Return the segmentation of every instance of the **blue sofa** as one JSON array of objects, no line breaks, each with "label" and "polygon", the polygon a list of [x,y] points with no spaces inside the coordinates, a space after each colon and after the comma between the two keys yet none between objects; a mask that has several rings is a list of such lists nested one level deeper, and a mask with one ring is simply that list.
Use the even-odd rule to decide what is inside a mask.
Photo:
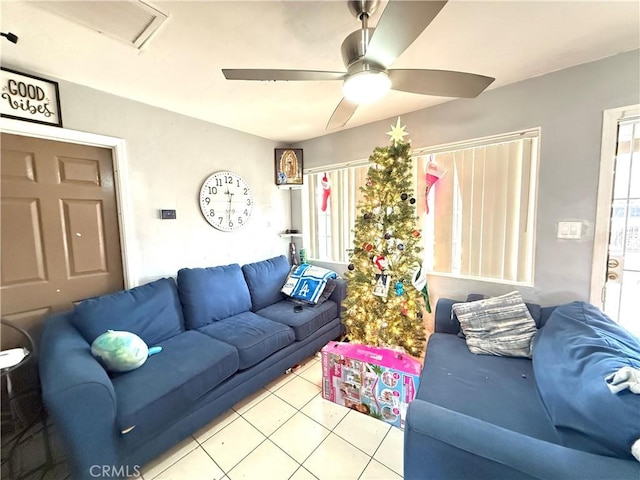
[{"label": "blue sofa", "polygon": [[[45,406],[60,435],[74,478],[99,478],[103,472],[128,476],[135,475],[144,464],[208,423],[236,403],[280,376],[289,368],[309,357],[342,334],[341,303],[346,294],[346,283],[340,279],[335,280],[336,287],[329,299],[317,306],[306,306],[300,311],[279,292],[291,268],[285,256],[241,266],[236,264],[209,268],[180,269],[176,280],[166,278],[128,290],[83,301],[73,311],[54,315],[46,320],[41,345],[40,372]],[[152,356],[138,369],[122,374],[109,374],[90,353],[92,340],[108,329],[129,331],[137,334],[150,346],[161,346],[164,350]]]},{"label": "blue sofa", "polygon": [[406,480],[443,479],[640,479],[640,463],[631,456],[630,446],[640,435],[640,396],[627,391],[612,395],[604,380],[606,375],[626,364],[640,369],[640,340],[624,330],[591,305],[580,302],[545,308],[527,304],[538,329],[533,340],[532,359],[471,354],[460,332],[460,324],[451,309],[454,299],[439,299],[435,314],[435,332],[428,341],[424,366],[416,398],[408,407],[404,436],[404,476]]}]

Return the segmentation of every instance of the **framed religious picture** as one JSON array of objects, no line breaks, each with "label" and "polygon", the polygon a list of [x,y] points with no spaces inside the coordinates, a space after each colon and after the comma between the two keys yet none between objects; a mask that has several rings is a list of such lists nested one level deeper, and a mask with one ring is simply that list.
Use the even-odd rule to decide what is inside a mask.
[{"label": "framed religious picture", "polygon": [[31,75],[26,74],[5,68],[0,68],[1,99],[0,108],[0,116],[8,118],[55,126],[62,127],[58,83]]},{"label": "framed religious picture", "polygon": [[275,181],[276,185],[303,185],[303,149],[291,149],[275,148]]}]

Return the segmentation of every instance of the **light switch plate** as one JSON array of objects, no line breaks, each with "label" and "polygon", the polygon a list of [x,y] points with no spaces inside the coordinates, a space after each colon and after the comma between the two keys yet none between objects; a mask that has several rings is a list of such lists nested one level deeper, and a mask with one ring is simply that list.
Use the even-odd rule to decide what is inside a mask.
[{"label": "light switch plate", "polygon": [[582,235],[582,222],[578,221],[558,221],[557,239],[581,239]]}]

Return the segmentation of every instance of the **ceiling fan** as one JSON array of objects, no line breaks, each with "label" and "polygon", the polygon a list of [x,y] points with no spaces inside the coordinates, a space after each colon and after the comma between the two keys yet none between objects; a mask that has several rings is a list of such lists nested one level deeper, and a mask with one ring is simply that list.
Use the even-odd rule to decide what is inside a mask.
[{"label": "ceiling fan", "polygon": [[380,0],[348,0],[349,11],[362,23],[361,28],[347,36],[341,46],[342,57],[348,72],[275,69],[221,69],[227,80],[288,81],[342,80],[344,97],[334,111],[327,125],[326,130],[339,128],[345,125],[355,112],[360,103],[370,103],[381,98],[391,89],[425,95],[472,98],[477,96],[496,79],[475,74],[453,71],[421,69],[392,69],[388,68],[415,40],[432,21],[448,1],[389,1],[375,29],[368,27],[368,19],[377,10]]}]

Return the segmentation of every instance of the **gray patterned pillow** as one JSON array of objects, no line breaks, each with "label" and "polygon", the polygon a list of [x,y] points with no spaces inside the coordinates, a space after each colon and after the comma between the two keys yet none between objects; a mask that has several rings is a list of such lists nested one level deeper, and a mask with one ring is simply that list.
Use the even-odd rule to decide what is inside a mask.
[{"label": "gray patterned pillow", "polygon": [[500,356],[522,357],[531,358],[531,342],[537,331],[536,325],[527,308],[519,292],[514,291],[505,295],[471,302],[454,304],[452,308],[459,321],[469,349],[473,354],[488,354]]}]

